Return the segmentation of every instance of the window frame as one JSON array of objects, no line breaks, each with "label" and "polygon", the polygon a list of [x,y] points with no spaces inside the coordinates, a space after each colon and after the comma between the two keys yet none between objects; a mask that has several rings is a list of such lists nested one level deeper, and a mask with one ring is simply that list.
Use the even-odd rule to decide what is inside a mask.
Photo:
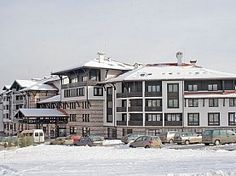
[{"label": "window frame", "polygon": [[[208,126],[220,126],[220,113],[208,113]],[[213,115],[213,120],[211,123],[210,119],[211,121],[210,116]],[[217,115],[217,117],[214,116]],[[217,118],[219,119],[214,119]]]}]

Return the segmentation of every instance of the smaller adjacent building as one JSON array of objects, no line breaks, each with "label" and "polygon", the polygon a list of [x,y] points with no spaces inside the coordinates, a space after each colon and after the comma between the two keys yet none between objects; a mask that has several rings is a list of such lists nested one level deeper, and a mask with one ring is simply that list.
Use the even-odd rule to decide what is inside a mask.
[{"label": "smaller adjacent building", "polygon": [[14,118],[19,109],[24,108],[36,108],[37,106],[37,102],[48,98],[58,94],[59,92],[60,82],[58,77],[56,76],[48,76],[50,77],[45,77],[41,79],[23,80],[16,80],[9,86],[4,86],[3,91],[0,95],[1,98],[2,112],[0,112],[2,116],[3,124],[3,130],[6,135],[14,135],[18,133],[19,131],[18,127],[17,122]]},{"label": "smaller adjacent building", "polygon": [[27,130],[32,129],[41,129],[45,132],[45,136],[49,138],[54,138],[59,136],[65,136],[66,134],[66,125],[68,122],[68,116],[63,110],[53,109],[40,109],[32,108],[30,109],[19,109],[17,113],[15,115],[15,120],[17,123],[19,131]]}]

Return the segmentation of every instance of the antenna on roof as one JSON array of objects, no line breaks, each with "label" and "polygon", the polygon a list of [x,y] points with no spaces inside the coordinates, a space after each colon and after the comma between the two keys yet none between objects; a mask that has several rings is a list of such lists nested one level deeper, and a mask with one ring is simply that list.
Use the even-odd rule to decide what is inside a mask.
[{"label": "antenna on roof", "polygon": [[181,52],[177,52],[176,55],[177,61],[177,65],[179,66],[183,65],[182,64],[183,53]]}]

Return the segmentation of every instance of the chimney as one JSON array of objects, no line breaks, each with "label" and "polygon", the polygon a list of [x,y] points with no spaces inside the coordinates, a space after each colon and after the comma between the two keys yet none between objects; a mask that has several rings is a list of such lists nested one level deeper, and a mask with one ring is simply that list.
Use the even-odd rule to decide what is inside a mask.
[{"label": "chimney", "polygon": [[182,64],[183,53],[181,52],[177,52],[176,54],[177,62],[177,66],[181,66]]},{"label": "chimney", "polygon": [[193,66],[196,66],[197,60],[190,60],[190,64]]},{"label": "chimney", "polygon": [[99,62],[103,62],[105,59],[105,53],[101,52],[97,52],[98,56]]}]

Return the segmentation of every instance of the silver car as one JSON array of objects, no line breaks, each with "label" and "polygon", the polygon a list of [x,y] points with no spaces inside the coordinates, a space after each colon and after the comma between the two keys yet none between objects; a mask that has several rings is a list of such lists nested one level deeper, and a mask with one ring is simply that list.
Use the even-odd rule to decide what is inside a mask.
[{"label": "silver car", "polygon": [[134,148],[138,147],[151,148],[160,148],[162,147],[162,143],[159,137],[157,136],[141,136],[139,137],[135,140],[136,141],[130,143],[129,147]]},{"label": "silver car", "polygon": [[178,132],[175,131],[167,131],[169,132],[164,132],[159,135],[160,139],[161,139],[162,143],[173,143],[175,134]]},{"label": "silver car", "polygon": [[199,134],[192,132],[177,132],[174,137],[174,143],[181,144],[187,144],[185,145],[197,143],[202,143],[202,136]]}]

